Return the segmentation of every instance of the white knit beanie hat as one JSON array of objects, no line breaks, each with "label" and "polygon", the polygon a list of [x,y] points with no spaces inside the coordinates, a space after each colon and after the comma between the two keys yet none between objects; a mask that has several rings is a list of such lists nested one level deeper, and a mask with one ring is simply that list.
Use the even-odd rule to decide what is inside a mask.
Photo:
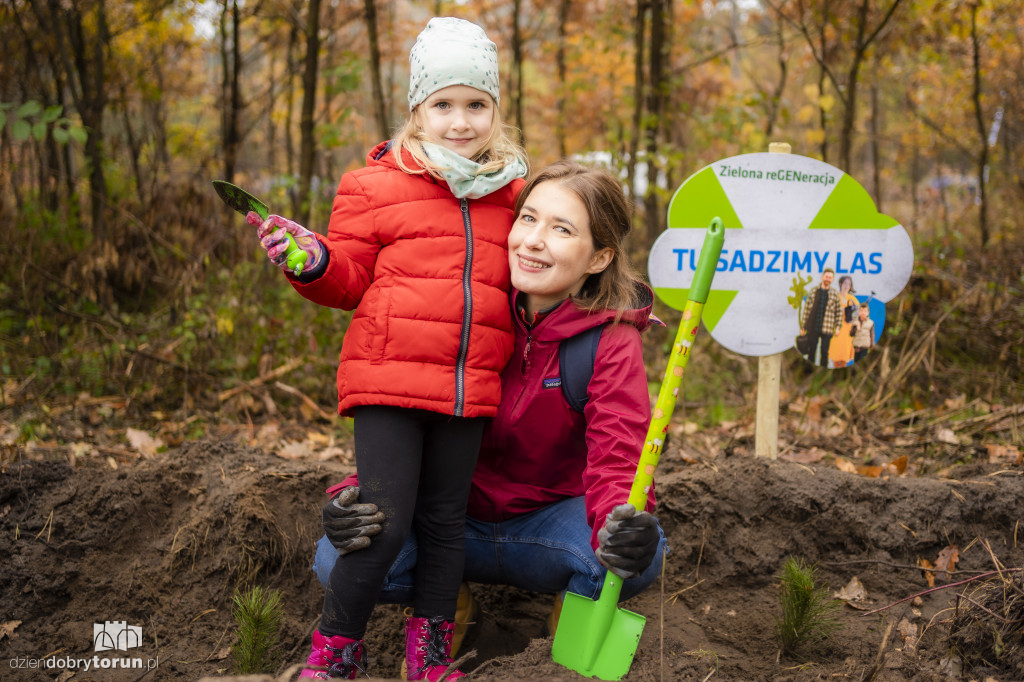
[{"label": "white knit beanie hat", "polygon": [[466,85],[490,94],[497,104],[499,100],[499,89],[497,51],[495,44],[488,39],[483,29],[474,23],[456,18],[444,17],[431,19],[420,34],[410,52],[410,80],[408,96],[410,111],[436,91],[452,85]]}]

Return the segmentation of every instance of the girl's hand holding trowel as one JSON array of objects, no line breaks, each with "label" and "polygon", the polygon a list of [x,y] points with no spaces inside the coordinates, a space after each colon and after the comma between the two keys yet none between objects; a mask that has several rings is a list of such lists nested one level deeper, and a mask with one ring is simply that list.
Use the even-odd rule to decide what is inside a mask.
[{"label": "girl's hand holding trowel", "polygon": [[[291,220],[272,214],[264,221],[256,212],[250,211],[246,216],[247,223],[259,227],[258,232],[262,247],[266,250],[269,259],[282,269],[291,272],[316,273],[323,259],[324,250],[314,233]],[[296,249],[289,250],[290,242],[289,237],[293,238]],[[296,259],[305,261],[296,272]]]}]

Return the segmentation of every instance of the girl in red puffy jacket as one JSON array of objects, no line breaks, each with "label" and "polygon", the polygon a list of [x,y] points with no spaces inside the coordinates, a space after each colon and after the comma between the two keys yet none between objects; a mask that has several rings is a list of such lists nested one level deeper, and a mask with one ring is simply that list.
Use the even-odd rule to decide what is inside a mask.
[{"label": "girl in red puffy jacket", "polygon": [[269,258],[288,273],[285,254],[289,234],[308,257],[302,272],[287,275],[298,293],[321,305],[355,311],[342,345],[338,374],[339,413],[354,416],[355,452],[364,502],[375,504],[388,519],[370,550],[339,557],[328,582],[319,631],[315,632],[308,665],[326,667],[328,672],[305,670],[305,676],[354,678],[366,668],[365,629],[387,572],[412,528],[421,542],[413,615],[406,623],[408,680],[437,679],[448,666],[452,625],[463,565],[465,507],[486,418],[495,416],[501,393],[500,373],[513,351],[508,299],[509,277],[506,240],[513,217],[513,204],[527,169],[523,153],[500,121],[497,49],[477,25],[455,18],[434,18],[428,23],[410,52],[409,120],[393,139],[370,151],[366,167],[346,174],[341,179],[326,236],[315,234],[287,219],[272,215],[258,229]]}]

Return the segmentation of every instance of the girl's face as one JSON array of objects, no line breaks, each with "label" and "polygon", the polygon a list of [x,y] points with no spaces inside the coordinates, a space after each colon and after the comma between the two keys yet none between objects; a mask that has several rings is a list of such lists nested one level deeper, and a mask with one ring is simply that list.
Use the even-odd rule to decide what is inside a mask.
[{"label": "girl's face", "polygon": [[465,85],[452,85],[434,92],[415,109],[419,124],[427,136],[429,141],[442,146],[468,159],[472,158],[483,149],[490,135],[494,118],[494,101],[487,93]]},{"label": "girl's face", "polygon": [[526,294],[526,307],[529,314],[552,307],[579,291],[588,276],[603,271],[611,262],[613,253],[611,248],[595,249],[586,207],[576,194],[554,180],[537,184],[526,199],[508,237],[509,257],[512,285]]}]

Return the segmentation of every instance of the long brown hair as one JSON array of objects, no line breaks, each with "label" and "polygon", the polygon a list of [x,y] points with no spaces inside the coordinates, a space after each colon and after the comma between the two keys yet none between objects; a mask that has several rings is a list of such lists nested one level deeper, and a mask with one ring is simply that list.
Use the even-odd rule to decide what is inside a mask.
[{"label": "long brown hair", "polygon": [[535,187],[544,182],[555,182],[577,195],[586,208],[595,252],[608,247],[612,252],[611,263],[602,271],[589,276],[573,300],[581,308],[591,312],[602,309],[616,309],[619,313],[639,305],[642,281],[633,268],[625,251],[625,240],[631,228],[631,206],[617,178],[607,171],[563,159],[546,167],[531,177],[517,198],[514,214],[517,220],[526,199]]}]

